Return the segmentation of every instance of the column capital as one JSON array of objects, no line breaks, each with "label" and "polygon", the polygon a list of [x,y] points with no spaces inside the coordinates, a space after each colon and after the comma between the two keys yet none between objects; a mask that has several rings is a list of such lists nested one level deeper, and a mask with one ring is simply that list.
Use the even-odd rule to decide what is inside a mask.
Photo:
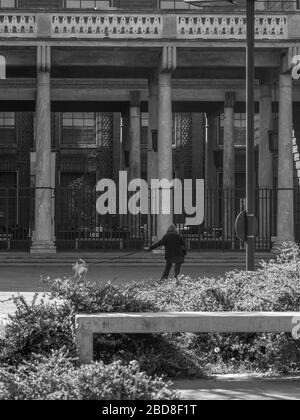
[{"label": "column capital", "polygon": [[51,49],[49,45],[43,44],[41,44],[37,46],[37,71],[40,72],[50,72],[51,70]]},{"label": "column capital", "polygon": [[172,73],[176,70],[177,64],[177,48],[173,46],[164,46],[162,50],[160,66],[159,67],[159,72],[162,73]]},{"label": "column capital", "polygon": [[139,91],[130,91],[130,107],[134,107],[138,108],[140,107],[141,99],[141,92]]},{"label": "column capital", "polygon": [[225,92],[225,100],[224,105],[227,109],[227,107],[232,108],[235,106],[236,98],[236,93],[234,92]]}]

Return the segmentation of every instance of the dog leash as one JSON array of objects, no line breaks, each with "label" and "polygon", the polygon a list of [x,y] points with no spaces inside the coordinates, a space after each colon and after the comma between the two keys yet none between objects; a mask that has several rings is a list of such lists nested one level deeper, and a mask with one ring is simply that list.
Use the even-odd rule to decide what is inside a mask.
[{"label": "dog leash", "polygon": [[121,260],[125,257],[125,258],[128,257],[135,255],[137,253],[128,253],[130,254],[125,254],[121,256],[123,257],[117,257],[105,260],[102,261],[94,264],[88,264],[91,266],[99,266],[103,264],[109,263],[109,262]]}]

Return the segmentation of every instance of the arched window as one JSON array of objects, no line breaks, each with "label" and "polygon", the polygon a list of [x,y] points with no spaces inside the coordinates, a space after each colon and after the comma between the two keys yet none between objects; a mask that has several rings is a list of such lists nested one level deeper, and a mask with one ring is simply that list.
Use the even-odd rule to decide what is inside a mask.
[{"label": "arched window", "polygon": [[6,61],[5,57],[0,55],[0,79],[6,79]]}]

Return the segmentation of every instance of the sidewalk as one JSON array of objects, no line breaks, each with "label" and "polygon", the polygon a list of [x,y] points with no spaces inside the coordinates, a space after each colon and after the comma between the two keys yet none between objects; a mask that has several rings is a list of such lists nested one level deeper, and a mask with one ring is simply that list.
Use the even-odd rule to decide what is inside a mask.
[{"label": "sidewalk", "polygon": [[224,375],[217,376],[210,380],[196,380],[190,381],[188,380],[175,382],[174,386],[181,394],[184,400],[278,400],[300,400],[300,376],[283,377],[275,378],[265,378],[253,375]]},{"label": "sidewalk", "polygon": [[[60,267],[69,266],[79,258],[84,259],[90,266],[101,266],[105,267],[110,265],[131,267],[138,266],[159,266],[164,263],[164,252],[160,251],[153,253],[141,251],[139,252],[118,252],[104,252],[100,250],[96,252],[88,252],[84,251],[72,252],[65,252],[47,256],[37,256],[22,252],[0,252],[0,267],[33,266],[51,266]],[[186,261],[186,265],[193,267],[199,267],[213,265],[241,268],[245,267],[245,261],[246,257],[244,252],[225,252],[221,251],[208,252],[210,251],[189,252]],[[270,253],[257,253],[256,258],[257,266],[262,259],[268,260],[275,257]]]},{"label": "sidewalk", "polygon": [[[36,264],[21,266],[4,266],[0,268],[0,292],[40,292],[47,291],[47,286],[40,281],[41,276],[55,278],[73,277],[72,263],[64,266],[48,265],[36,265]],[[135,282],[151,282],[160,279],[166,261],[154,265],[149,260],[148,265],[139,266],[138,264],[131,266],[125,265],[116,265],[114,262],[109,265],[89,265],[89,270],[86,280],[90,282],[94,282],[99,285],[105,284],[109,281],[118,286],[123,286]],[[216,265],[212,263],[207,266],[192,266],[185,264],[182,268],[182,274],[193,278],[214,277],[222,276],[226,272],[235,269],[235,265],[227,266]]]}]

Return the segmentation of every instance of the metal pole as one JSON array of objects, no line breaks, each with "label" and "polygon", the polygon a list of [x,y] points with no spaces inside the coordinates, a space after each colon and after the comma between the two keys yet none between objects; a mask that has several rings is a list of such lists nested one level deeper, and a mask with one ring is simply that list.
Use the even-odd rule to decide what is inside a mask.
[{"label": "metal pole", "polygon": [[255,67],[255,4],[255,0],[247,0],[247,81],[247,137],[246,150],[247,158],[246,177],[247,181],[246,190],[247,231],[246,254],[247,265],[246,268],[249,272],[255,270],[255,217],[255,165],[254,142],[254,122],[255,106],[254,89]]}]

